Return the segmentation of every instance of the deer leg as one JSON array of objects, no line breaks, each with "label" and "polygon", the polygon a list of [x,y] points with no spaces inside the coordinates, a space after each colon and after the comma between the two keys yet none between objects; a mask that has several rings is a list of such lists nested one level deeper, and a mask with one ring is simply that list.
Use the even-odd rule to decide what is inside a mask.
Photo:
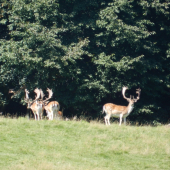
[{"label": "deer leg", "polygon": [[49,113],[46,109],[47,116],[45,116],[49,118]]},{"label": "deer leg", "polygon": [[42,120],[42,113],[40,113],[40,120]]},{"label": "deer leg", "polygon": [[120,114],[120,121],[119,126],[121,126],[123,114]]},{"label": "deer leg", "polygon": [[48,113],[48,115],[49,121],[51,119],[51,115],[49,111]]},{"label": "deer leg", "polygon": [[124,117],[124,125],[126,125],[126,117]]},{"label": "deer leg", "polygon": [[108,125],[110,125],[110,116],[108,116]]},{"label": "deer leg", "polygon": [[105,121],[106,125],[110,125],[110,115],[107,115],[103,118],[105,118]]},{"label": "deer leg", "polygon": [[40,118],[42,121],[43,115],[44,110],[42,110],[40,114]]},{"label": "deer leg", "polygon": [[51,120],[53,120],[54,114],[52,110],[51,115]]},{"label": "deer leg", "polygon": [[48,113],[48,120],[50,120],[50,113]]},{"label": "deer leg", "polygon": [[40,115],[39,117],[39,113],[37,113],[38,120],[39,122]]},{"label": "deer leg", "polygon": [[56,119],[57,118],[56,114],[56,110],[54,110],[53,113],[53,119]]},{"label": "deer leg", "polygon": [[37,113],[33,112],[35,120],[37,120],[36,115],[36,114]]},{"label": "deer leg", "polygon": [[107,114],[104,118],[106,126],[107,124],[108,126],[108,121]]}]

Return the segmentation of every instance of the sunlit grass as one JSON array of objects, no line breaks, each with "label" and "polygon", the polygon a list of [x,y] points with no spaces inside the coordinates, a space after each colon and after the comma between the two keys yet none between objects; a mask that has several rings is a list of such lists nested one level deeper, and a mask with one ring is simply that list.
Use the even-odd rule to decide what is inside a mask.
[{"label": "sunlit grass", "polygon": [[101,170],[110,169],[123,170],[152,169],[169,170],[170,164],[170,128],[163,126],[154,127],[148,126],[123,126],[119,127],[117,123],[107,127],[103,124],[94,121],[89,123],[85,121],[49,121],[45,120],[41,121],[28,120],[23,118],[15,119],[10,119],[0,118],[0,168],[4,170],[8,169],[13,170],[39,170],[70,169]]}]

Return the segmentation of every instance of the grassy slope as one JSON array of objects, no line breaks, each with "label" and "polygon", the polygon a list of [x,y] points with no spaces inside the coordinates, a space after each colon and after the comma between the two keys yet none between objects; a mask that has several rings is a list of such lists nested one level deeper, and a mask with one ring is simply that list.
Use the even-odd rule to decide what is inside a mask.
[{"label": "grassy slope", "polygon": [[155,127],[145,126],[141,127],[129,126],[123,126],[119,127],[117,124],[113,124],[107,128],[104,124],[94,123],[96,122],[89,123],[82,121],[77,122],[71,121],[31,121],[22,118],[18,119],[6,119],[0,118],[0,170],[8,170],[6,169],[14,170],[52,170],[56,169],[73,170],[81,169],[86,170],[104,170],[108,169],[125,170],[138,169],[142,170],[146,169],[155,170],[169,170],[170,166],[170,128],[163,126]]}]

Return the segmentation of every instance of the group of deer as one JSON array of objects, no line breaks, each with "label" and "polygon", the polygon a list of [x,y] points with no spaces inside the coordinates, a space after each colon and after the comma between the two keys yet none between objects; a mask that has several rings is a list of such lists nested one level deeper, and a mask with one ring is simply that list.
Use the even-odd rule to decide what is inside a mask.
[{"label": "group of deer", "polygon": [[[44,100],[43,101],[44,95],[44,94],[42,90],[37,88],[33,91],[36,93],[36,96],[34,100],[33,100],[29,98],[29,92],[26,88],[25,91],[26,96],[25,98],[25,102],[28,103],[27,109],[28,108],[30,108],[34,114],[35,120],[43,119],[42,118],[42,117],[44,110],[46,110],[47,116],[50,119],[48,120],[53,120],[53,119],[55,116],[61,118],[62,118],[63,114],[60,110],[59,112],[60,107],[59,103],[57,101],[53,101],[49,102],[48,100],[52,98],[53,93],[51,89],[47,88],[48,96],[49,97]],[[110,125],[110,117],[116,117],[120,118],[119,126],[122,122],[122,118],[124,118],[124,124],[126,124],[126,118],[132,111],[134,107],[134,103],[138,101],[140,98],[141,89],[140,88],[136,90],[137,96],[136,100],[134,97],[130,96],[130,98],[127,98],[125,95],[126,90],[128,89],[127,87],[123,87],[122,90],[122,94],[124,99],[125,99],[129,102],[128,106],[124,106],[118,105],[112,103],[108,103],[103,106],[103,111],[102,113],[106,112],[106,116],[104,117],[105,123],[106,125]],[[10,89],[10,93],[14,93],[14,91]]]},{"label": "group of deer", "polygon": [[[59,103],[56,101],[52,101],[50,102],[47,100],[51,99],[51,98],[53,94],[52,90],[47,88],[47,91],[49,94],[47,99],[43,100],[44,96],[44,94],[42,90],[37,88],[33,91],[36,93],[36,96],[34,100],[30,99],[29,96],[29,92],[26,88],[25,90],[26,98],[25,97],[25,102],[28,103],[28,107],[26,108],[30,108],[34,114],[35,120],[43,119],[42,118],[42,117],[44,109],[46,110],[47,116],[48,118],[49,116],[49,120],[53,120],[54,116],[62,117],[62,113],[63,112],[59,111],[60,107]],[[119,126],[122,122],[122,118],[124,118],[124,124],[126,124],[126,118],[132,111],[134,107],[134,103],[138,101],[140,98],[141,89],[138,89],[136,90],[137,96],[136,100],[134,97],[130,96],[130,98],[127,98],[125,95],[126,90],[128,89],[127,87],[123,87],[122,90],[122,94],[124,99],[125,99],[129,102],[128,106],[126,106],[116,105],[112,103],[108,103],[103,106],[103,111],[102,113],[106,112],[106,116],[104,117],[105,123],[106,125],[110,125],[110,117],[116,117],[120,118]]]},{"label": "group of deer", "polygon": [[59,111],[60,107],[59,103],[57,101],[53,101],[49,102],[49,98],[50,100],[53,94],[53,93],[51,89],[47,88],[48,96],[49,97],[44,100],[43,97],[44,99],[44,94],[42,90],[37,88],[33,91],[36,93],[35,99],[33,101],[30,97],[29,99],[29,92],[26,88],[25,91],[26,98],[25,96],[25,101],[28,105],[27,104],[27,108],[32,110],[33,114],[34,114],[35,120],[39,120],[42,119],[43,114],[44,110],[46,110],[47,116],[50,119],[48,120],[53,120],[55,116],[59,117],[60,118],[62,117],[62,113],[63,112]]}]

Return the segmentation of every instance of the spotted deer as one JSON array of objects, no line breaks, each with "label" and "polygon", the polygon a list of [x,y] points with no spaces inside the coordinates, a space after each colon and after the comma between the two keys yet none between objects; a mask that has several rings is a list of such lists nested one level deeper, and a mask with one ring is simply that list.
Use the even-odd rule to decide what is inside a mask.
[{"label": "spotted deer", "polygon": [[104,117],[105,123],[106,125],[110,125],[110,117],[113,116],[111,117],[116,117],[120,118],[120,120],[119,124],[120,126],[122,122],[122,118],[124,118],[124,123],[126,126],[126,118],[132,111],[134,107],[134,103],[138,101],[140,98],[141,89],[137,89],[136,92],[138,95],[136,99],[134,97],[130,96],[130,98],[127,98],[125,95],[126,90],[128,89],[127,87],[123,87],[122,90],[122,94],[124,99],[125,99],[129,102],[128,106],[124,106],[118,105],[112,103],[108,103],[103,106],[103,111],[102,113],[106,112],[106,116]]},{"label": "spotted deer", "polygon": [[58,117],[60,118],[58,119],[63,119],[63,113],[64,109],[61,110],[63,111],[58,111],[57,116]]},{"label": "spotted deer", "polygon": [[[45,100],[43,100],[44,106],[45,111],[46,109],[47,117],[49,117],[49,120],[53,120],[55,116],[57,117],[58,116],[58,112],[60,108],[60,106],[58,102],[56,101],[47,102],[47,100],[48,100],[52,97],[53,93],[51,88],[50,90],[48,87],[47,91],[49,94],[47,99]],[[42,91],[41,92],[41,97],[42,99],[44,95]]]},{"label": "spotted deer", "polygon": [[43,118],[42,117],[44,109],[42,101],[39,101],[40,96],[41,92],[41,89],[36,88],[34,91],[36,94],[36,96],[34,100],[33,101],[30,97],[29,99],[29,92],[26,88],[25,91],[25,96],[26,94],[24,101],[25,99],[25,101],[28,105],[27,104],[27,108],[32,110],[33,114],[34,114],[35,120],[39,120]]}]

